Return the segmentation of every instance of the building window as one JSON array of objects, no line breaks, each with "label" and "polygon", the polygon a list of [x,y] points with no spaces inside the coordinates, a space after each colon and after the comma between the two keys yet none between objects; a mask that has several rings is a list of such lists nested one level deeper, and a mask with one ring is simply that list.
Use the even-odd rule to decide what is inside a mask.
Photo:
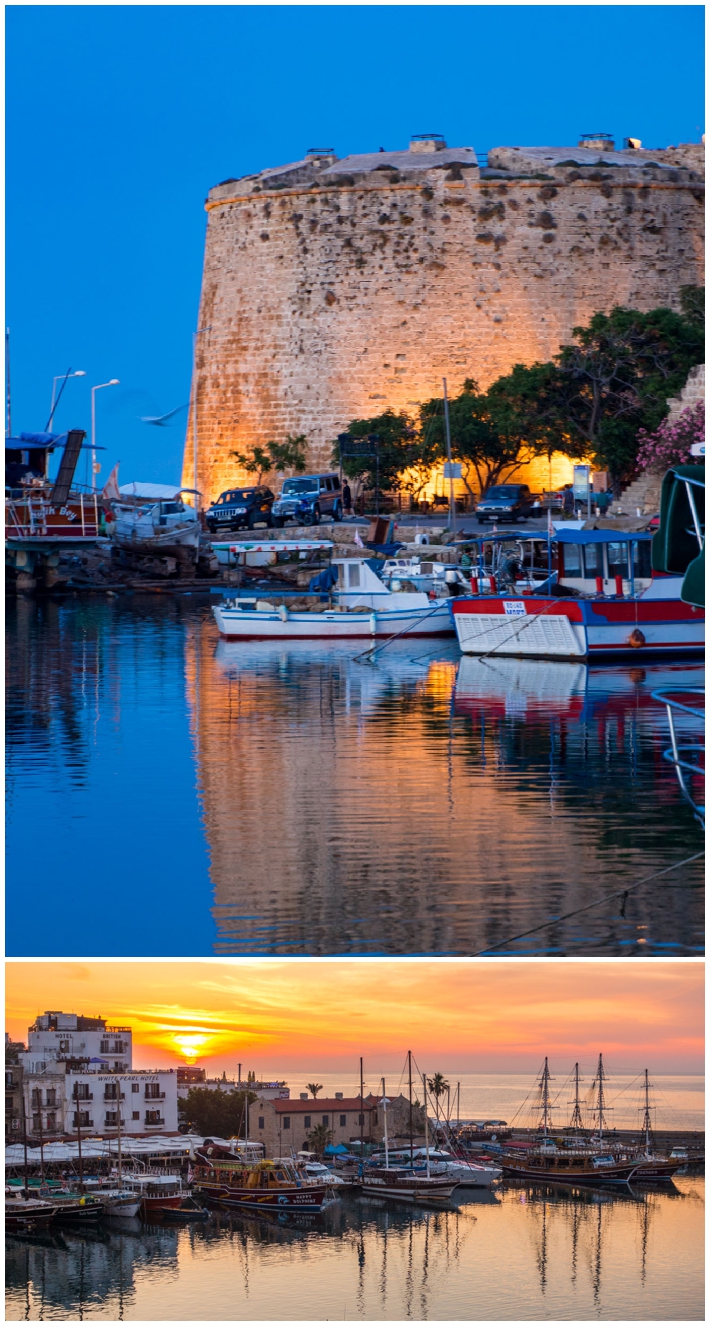
[{"label": "building window", "polygon": [[283,1128],[286,1129],[290,1129],[290,1117],[284,1117],[283,1122]]},{"label": "building window", "polygon": [[47,1115],[47,1119],[46,1123],[47,1131],[56,1131],[56,1116],[54,1112],[49,1112]]},{"label": "building window", "polygon": [[329,1114],[328,1116],[327,1114],[322,1116],[322,1121],[325,1126],[327,1126],[329,1122]]},{"label": "building window", "polygon": [[345,1128],[346,1124],[346,1115],[344,1114],[339,1115],[340,1121],[340,1126]]},{"label": "building window", "polygon": [[311,1128],[311,1116],[307,1114],[304,1118],[304,1126],[307,1130]]},{"label": "building window", "polygon": [[133,1083],[132,1084],[132,1092],[134,1093],[138,1093],[139,1091],[139,1083],[135,1082]]},{"label": "building window", "polygon": [[88,1084],[80,1083],[76,1083],[74,1087],[74,1098],[78,1100],[86,1100],[90,1098],[89,1093],[89,1088]]},{"label": "building window", "polygon": [[105,1083],[104,1100],[115,1100],[117,1097],[117,1083]]},{"label": "building window", "polygon": [[133,1111],[132,1113],[132,1117],[133,1121],[138,1121],[140,1117],[140,1115],[139,1111]]},{"label": "building window", "polygon": [[84,1112],[75,1112],[73,1119],[74,1127],[87,1127],[91,1126],[91,1123],[88,1111]]},{"label": "building window", "polygon": [[358,1116],[358,1124],[360,1125],[364,1125],[365,1120],[364,1116],[361,1112]]},{"label": "building window", "polygon": [[377,1124],[378,1120],[377,1110],[374,1110],[373,1113],[372,1120],[374,1124]]},{"label": "building window", "polygon": [[6,1088],[10,1089],[14,1088],[15,1084],[13,1073],[10,1071],[6,1071]]},{"label": "building window", "polygon": [[264,1128],[264,1116],[258,1116],[258,1128],[263,1130]]},{"label": "building window", "polygon": [[145,1088],[145,1099],[159,1099],[161,1095],[159,1083],[148,1083]]},{"label": "building window", "polygon": [[33,1113],[33,1131],[40,1132],[41,1130],[41,1113]]}]

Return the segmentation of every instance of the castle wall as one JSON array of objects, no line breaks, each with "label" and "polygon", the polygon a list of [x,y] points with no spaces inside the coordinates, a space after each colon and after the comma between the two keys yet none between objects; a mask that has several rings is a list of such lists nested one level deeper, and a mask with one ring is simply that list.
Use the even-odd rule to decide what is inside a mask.
[{"label": "castle wall", "polygon": [[[195,381],[199,445],[197,483],[206,502],[243,476],[229,451],[305,432],[312,467],[330,466],[330,443],[352,418],[373,416],[389,406],[414,412],[419,402],[440,394],[443,375],[455,395],[469,376],[483,388],[517,363],[548,359],[592,313],[621,303],[646,310],[661,304],[679,308],[679,286],[702,282],[702,184],[689,171],[632,167],[583,172],[555,164],[543,180],[496,171],[497,178],[482,178],[476,167],[436,169],[422,156],[422,168],[395,171],[364,169],[347,174],[348,159],[323,171],[307,165],[219,186],[210,192],[199,328]],[[192,392],[182,483],[193,487]]]}]

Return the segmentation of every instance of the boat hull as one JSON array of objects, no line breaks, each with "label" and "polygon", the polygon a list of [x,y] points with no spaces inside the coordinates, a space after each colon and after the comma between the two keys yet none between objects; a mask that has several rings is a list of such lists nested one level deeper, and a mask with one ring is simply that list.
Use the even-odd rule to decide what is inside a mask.
[{"label": "boat hull", "polygon": [[45,1203],[38,1203],[27,1202],[21,1199],[8,1199],[5,1204],[5,1224],[7,1229],[29,1229],[48,1226],[54,1218],[56,1210],[55,1206]]},{"label": "boat hull", "polygon": [[421,1177],[404,1172],[394,1174],[384,1170],[364,1174],[361,1180],[361,1191],[367,1195],[414,1203],[426,1203],[448,1201],[457,1185],[457,1180],[450,1177],[432,1178]]},{"label": "boat hull", "polygon": [[445,600],[434,609],[397,610],[356,613],[330,611],[321,613],[297,613],[218,607],[213,609],[220,635],[225,640],[361,639],[385,638],[404,633],[408,636],[441,636],[453,634],[454,630],[448,607],[449,600]]},{"label": "boat hull", "polygon": [[450,608],[462,653],[570,659],[610,656],[638,657],[656,651],[662,654],[702,653],[704,649],[704,611],[675,598],[634,599],[609,597],[594,599],[571,599],[530,596],[522,597],[481,595],[450,600]]},{"label": "boat hull", "polygon": [[503,1170],[506,1177],[539,1182],[571,1184],[575,1186],[601,1186],[612,1184],[627,1185],[639,1166],[634,1160],[596,1169],[586,1167],[577,1169],[570,1166],[563,1169],[525,1164],[503,1164]]},{"label": "boat hull", "polygon": [[302,1213],[317,1213],[321,1210],[326,1193],[325,1185],[281,1186],[267,1189],[251,1188],[204,1180],[195,1185],[195,1191],[208,1199],[228,1208],[257,1210],[280,1213],[292,1211]]}]

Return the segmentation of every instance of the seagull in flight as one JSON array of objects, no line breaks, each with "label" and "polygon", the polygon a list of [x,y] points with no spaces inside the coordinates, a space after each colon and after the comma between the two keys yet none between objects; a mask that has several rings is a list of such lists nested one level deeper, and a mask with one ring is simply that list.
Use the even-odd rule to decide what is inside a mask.
[{"label": "seagull in flight", "polygon": [[177,407],[168,413],[158,416],[149,416],[141,417],[141,422],[152,425],[161,427],[168,426],[168,421],[176,415],[182,410],[188,407],[186,403]]}]

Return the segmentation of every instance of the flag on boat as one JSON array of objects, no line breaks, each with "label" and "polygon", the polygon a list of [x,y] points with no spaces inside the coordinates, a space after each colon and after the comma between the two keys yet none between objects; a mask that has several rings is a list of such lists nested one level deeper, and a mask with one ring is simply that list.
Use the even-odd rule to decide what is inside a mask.
[{"label": "flag on boat", "polygon": [[360,548],[364,548],[364,545],[360,536],[358,528],[356,528],[354,536],[354,541],[356,545]]},{"label": "flag on boat", "polygon": [[104,500],[111,501],[119,501],[121,497],[118,484],[118,476],[119,464],[117,463],[112,470],[104,487],[101,492],[101,496]]}]

